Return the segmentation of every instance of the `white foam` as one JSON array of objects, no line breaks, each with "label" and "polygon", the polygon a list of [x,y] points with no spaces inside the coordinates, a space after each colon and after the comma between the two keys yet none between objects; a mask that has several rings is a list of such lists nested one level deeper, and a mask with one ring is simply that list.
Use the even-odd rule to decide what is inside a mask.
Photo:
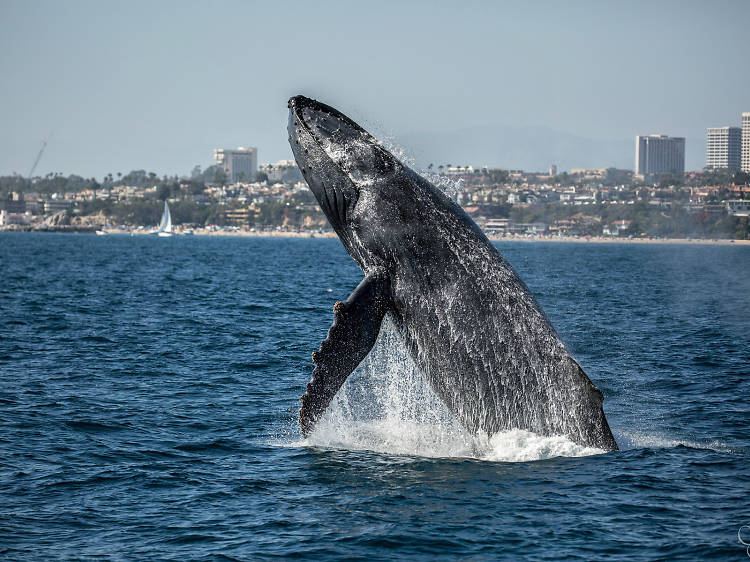
[{"label": "white foam", "polygon": [[515,462],[526,462],[558,457],[576,457],[603,454],[604,450],[581,446],[562,436],[541,436],[525,430],[516,429],[499,432],[489,438],[485,435],[471,435],[461,429],[436,427],[409,423],[394,425],[383,421],[341,424],[328,420],[319,424],[309,438],[294,445],[300,445],[355,450],[367,450],[381,453],[436,458],[471,458],[490,461]]},{"label": "white foam", "polygon": [[541,436],[526,430],[515,429],[494,434],[489,440],[490,447],[483,459],[495,461],[522,462],[558,457],[577,457],[604,454],[604,450],[580,445],[573,442],[565,436]]}]

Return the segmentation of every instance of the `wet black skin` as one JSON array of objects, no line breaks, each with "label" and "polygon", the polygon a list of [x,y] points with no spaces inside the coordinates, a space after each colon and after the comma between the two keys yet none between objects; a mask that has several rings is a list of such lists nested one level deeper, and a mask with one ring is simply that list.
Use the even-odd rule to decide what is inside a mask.
[{"label": "wet black skin", "polygon": [[372,348],[384,314],[390,313],[409,351],[431,387],[469,431],[491,433],[512,428],[526,429],[543,435],[562,434],[580,444],[608,450],[618,449],[602,410],[602,396],[568,352],[527,287],[467,214],[440,190],[398,160],[360,126],[334,108],[299,95],[289,100],[289,137],[294,156],[308,184],[344,246],[366,275],[364,280],[351,296],[334,308],[334,322],[327,337],[313,357],[315,369],[302,401],[300,420],[303,433],[308,434],[346,378]]}]

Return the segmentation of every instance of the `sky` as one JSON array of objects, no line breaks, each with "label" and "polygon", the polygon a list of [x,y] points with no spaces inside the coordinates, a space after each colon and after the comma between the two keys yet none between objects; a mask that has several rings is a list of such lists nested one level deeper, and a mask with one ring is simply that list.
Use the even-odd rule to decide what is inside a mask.
[{"label": "sky", "polygon": [[[314,1],[76,1],[0,0],[0,174],[28,174],[43,141],[49,142],[34,175],[76,173],[86,177],[143,169],[161,174],[188,174],[194,165],[210,166],[214,147],[257,146],[261,163],[291,158],[286,131],[288,97],[301,93],[335,106],[408,155],[434,151],[446,159],[460,153],[465,165],[519,167],[509,160],[508,137],[494,145],[492,137],[521,129],[543,136],[547,132],[604,143],[632,141],[637,134],[657,133],[687,137],[687,169],[703,167],[706,127],[739,125],[741,112],[750,110],[750,33],[750,1],[568,1],[564,2]],[[477,130],[489,138],[476,162],[457,145]],[[605,165],[579,153],[576,160],[592,166]],[[633,153],[622,156],[632,169]]]}]

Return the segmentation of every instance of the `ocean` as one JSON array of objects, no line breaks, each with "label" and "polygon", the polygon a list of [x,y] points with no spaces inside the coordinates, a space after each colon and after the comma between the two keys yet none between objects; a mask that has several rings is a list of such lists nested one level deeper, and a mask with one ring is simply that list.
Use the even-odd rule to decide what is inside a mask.
[{"label": "ocean", "polygon": [[[469,435],[452,419],[415,370],[388,321],[372,354],[349,379],[314,433],[303,440],[295,417],[312,369],[310,356],[327,334],[334,302],[345,299],[363,276],[337,240],[182,236],[173,238],[15,233],[0,233],[0,557],[11,560],[72,559],[248,560],[293,557],[317,559],[604,559],[743,559],[747,554],[737,535],[750,518],[750,247],[500,242],[496,244],[537,297],[574,357],[605,395],[604,409],[621,450],[605,455],[556,437],[540,437],[516,429],[493,436]],[[750,527],[739,534],[750,542]]]}]

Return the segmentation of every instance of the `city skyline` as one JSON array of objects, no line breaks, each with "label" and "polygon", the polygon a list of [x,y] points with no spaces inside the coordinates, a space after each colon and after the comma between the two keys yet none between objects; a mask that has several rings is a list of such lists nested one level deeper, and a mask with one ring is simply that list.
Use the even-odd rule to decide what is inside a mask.
[{"label": "city skyline", "polygon": [[[224,2],[215,5],[173,2],[114,4],[94,2],[4,2],[0,3],[0,67],[10,87],[0,92],[0,173],[27,175],[43,141],[49,141],[36,173],[63,172],[97,176],[143,168],[162,174],[185,174],[196,164],[208,165],[215,146],[257,146],[259,162],[272,162],[290,157],[286,136],[286,98],[301,92],[339,106],[422,165],[442,161],[466,165],[537,169],[632,165],[632,140],[636,135],[654,133],[686,137],[686,169],[701,169],[705,162],[705,132],[708,127],[731,125],[749,106],[750,77],[741,71],[750,42],[741,26],[750,14],[748,3],[727,1],[708,6],[698,2],[662,2],[642,14],[645,2],[622,8],[584,1],[563,5],[543,2],[528,6],[474,2],[461,11],[457,6],[415,2],[404,5],[386,2],[376,10],[330,2],[314,6],[293,3],[283,10],[274,5]],[[560,140],[535,156],[529,150],[557,131]],[[463,138],[478,138],[479,150],[462,152]],[[527,141],[516,151],[507,137],[516,132]],[[728,43],[709,40],[713,29],[724,29]]]}]

